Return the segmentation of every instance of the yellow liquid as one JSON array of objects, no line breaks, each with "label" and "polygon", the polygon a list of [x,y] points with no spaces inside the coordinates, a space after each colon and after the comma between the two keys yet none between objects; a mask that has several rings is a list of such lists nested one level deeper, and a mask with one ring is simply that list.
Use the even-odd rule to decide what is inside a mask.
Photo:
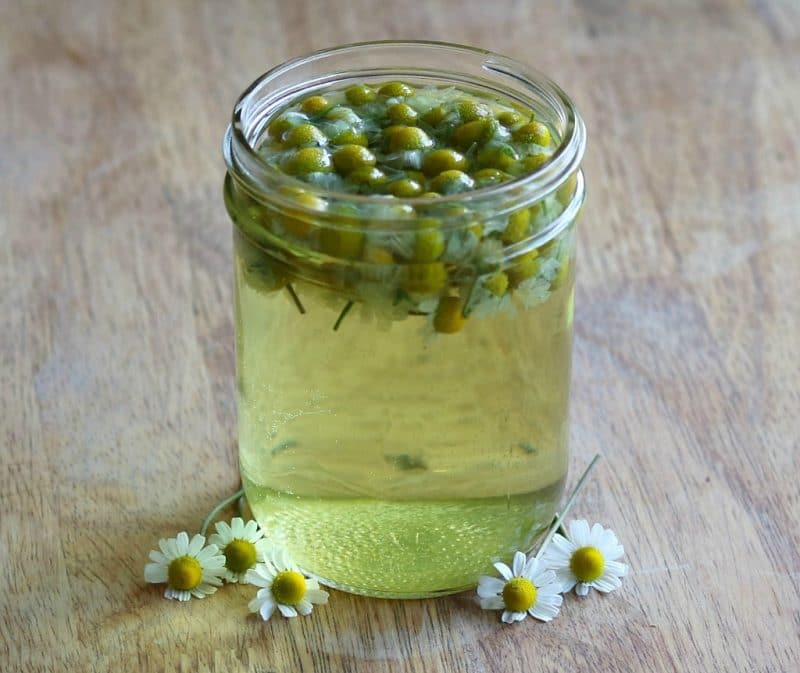
[{"label": "yellow liquid", "polygon": [[381,319],[365,304],[355,303],[336,330],[332,329],[348,299],[296,279],[292,285],[306,313],[302,315],[287,289],[267,293],[248,280],[243,262],[237,257],[237,348],[241,466],[248,502],[271,541],[285,547],[301,567],[328,585],[367,595],[408,598],[458,591],[473,586],[497,558],[508,559],[516,549],[528,549],[552,520],[567,468],[567,421],[571,347],[573,282],[572,271],[542,303],[527,309],[516,299],[502,311],[469,319],[458,334],[435,334],[431,316],[408,315],[404,320]]}]

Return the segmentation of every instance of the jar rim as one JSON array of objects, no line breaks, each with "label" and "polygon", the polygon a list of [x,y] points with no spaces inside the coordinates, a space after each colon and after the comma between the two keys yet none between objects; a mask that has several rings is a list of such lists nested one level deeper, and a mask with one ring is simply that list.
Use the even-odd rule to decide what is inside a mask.
[{"label": "jar rim", "polygon": [[[555,190],[578,170],[585,150],[586,138],[585,125],[575,105],[562,88],[545,75],[517,60],[480,48],[450,42],[417,40],[377,40],[351,43],[319,50],[287,60],[262,74],[245,89],[236,101],[223,143],[223,153],[226,164],[233,177],[256,192],[263,192],[263,184],[275,185],[269,190],[270,198],[296,209],[299,205],[281,194],[280,187],[295,188],[301,186],[304,191],[333,203],[372,204],[383,202],[389,205],[413,207],[459,205],[479,207],[488,202],[500,201],[510,211],[538,200]],[[558,115],[563,127],[558,146],[548,160],[535,170],[502,183],[455,194],[436,197],[391,197],[351,193],[327,189],[301,181],[271,166],[256,149],[248,137],[250,121],[245,118],[252,97],[261,93],[275,79],[295,69],[326,58],[366,49],[386,49],[422,48],[446,50],[484,59],[480,66],[490,74],[504,76],[543,96],[549,108]],[[394,68],[401,71],[407,69],[410,77],[426,75],[448,80],[459,74],[451,71],[405,67],[399,62]],[[285,101],[287,92],[281,89],[271,96],[277,101]],[[380,75],[380,71],[365,70],[372,77]],[[465,73],[461,73],[467,82],[477,80]],[[303,84],[314,85],[314,79]]]}]

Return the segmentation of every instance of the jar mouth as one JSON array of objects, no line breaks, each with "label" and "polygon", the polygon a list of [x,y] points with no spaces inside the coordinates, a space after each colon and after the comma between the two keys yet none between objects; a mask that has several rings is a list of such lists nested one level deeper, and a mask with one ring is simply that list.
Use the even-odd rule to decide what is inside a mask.
[{"label": "jar mouth", "polygon": [[[382,203],[418,208],[434,206],[438,208],[456,204],[478,209],[493,206],[496,212],[510,212],[542,198],[555,190],[578,170],[585,150],[586,136],[585,125],[574,104],[564,91],[546,76],[516,60],[483,49],[447,42],[386,40],[353,43],[321,50],[289,60],[269,70],[254,81],[237,99],[223,142],[223,156],[230,172],[237,181],[254,194],[269,192],[269,200],[297,209],[297,204],[283,196],[283,189],[301,186],[304,191],[333,203],[356,205]],[[557,125],[559,144],[548,161],[534,171],[501,183],[455,194],[436,197],[392,197],[335,191],[298,180],[271,166],[255,148],[273,112],[291,99],[310,90],[354,79],[389,77],[434,81],[466,85],[495,92],[532,107],[545,110]],[[397,55],[398,63],[391,66],[367,67],[350,66],[350,70],[343,72],[319,67],[327,60],[369,62],[364,50]],[[432,53],[419,66],[407,65],[398,59],[411,57],[415,51],[437,52],[451,61],[471,63],[475,72],[449,70],[430,66]],[[289,83],[283,81],[294,72],[305,69],[312,71],[299,82]],[[584,195],[576,192],[575,200],[582,201]]]}]

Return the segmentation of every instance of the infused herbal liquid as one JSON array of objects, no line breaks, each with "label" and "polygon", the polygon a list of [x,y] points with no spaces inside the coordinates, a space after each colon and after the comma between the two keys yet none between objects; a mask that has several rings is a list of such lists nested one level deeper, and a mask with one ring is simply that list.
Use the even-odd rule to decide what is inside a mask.
[{"label": "infused herbal liquid", "polygon": [[287,548],[301,566],[338,586],[368,593],[413,596],[468,587],[491,568],[491,560],[529,547],[552,518],[567,468],[567,419],[573,286],[571,273],[542,303],[530,309],[512,304],[493,317],[469,318],[469,325],[455,336],[435,333],[430,316],[412,316],[396,321],[380,321],[367,305],[352,306],[336,331],[332,329],[347,301],[330,291],[303,284],[293,286],[306,312],[301,314],[287,290],[267,294],[248,281],[246,261],[237,260],[237,331],[241,467],[250,507],[271,538]]},{"label": "infused herbal liquid", "polygon": [[[285,547],[301,568],[331,586],[363,594],[400,598],[433,595],[469,588],[498,560],[531,547],[553,518],[567,470],[568,407],[574,283],[575,222],[584,194],[579,162],[583,149],[583,127],[563,94],[545,81],[505,97],[524,77],[490,88],[480,74],[453,82],[434,74],[419,78],[355,77],[284,89],[300,61],[267,74],[242,97],[226,140],[226,205],[234,223],[239,440],[242,477],[249,505],[272,543]],[[459,47],[406,44],[395,49],[423,62],[419,51],[453,49],[455,58],[485,73],[486,53]],[[336,59],[357,59],[357,50],[347,47],[329,53]],[[362,44],[381,58],[395,47]]]}]

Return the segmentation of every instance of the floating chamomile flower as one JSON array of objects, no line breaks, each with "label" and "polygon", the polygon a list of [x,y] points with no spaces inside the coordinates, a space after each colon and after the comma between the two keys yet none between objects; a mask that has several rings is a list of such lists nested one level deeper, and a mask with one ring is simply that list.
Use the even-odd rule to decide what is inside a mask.
[{"label": "floating chamomile flower", "polygon": [[584,597],[592,587],[604,594],[621,587],[621,578],[627,574],[629,566],[617,560],[624,555],[624,549],[613,532],[596,523],[590,529],[586,520],[575,520],[570,523],[568,538],[556,533],[549,547],[543,556],[544,563],[555,572],[563,592],[567,594],[574,586],[576,594]]},{"label": "floating chamomile flower", "polygon": [[534,557],[527,560],[523,552],[517,551],[514,556],[512,567],[500,562],[493,564],[503,579],[483,575],[479,580],[477,592],[482,609],[503,610],[502,620],[505,624],[523,620],[528,615],[545,622],[552,620],[557,614],[563,600],[558,582],[554,573],[544,567],[540,560]]},{"label": "floating chamomile flower", "polygon": [[255,566],[257,562],[264,562],[267,543],[262,532],[255,521],[251,520],[245,524],[242,518],[236,517],[231,520],[230,525],[225,522],[217,522],[215,525],[217,532],[209,537],[209,542],[216,545],[225,558],[225,579],[230,582],[244,582],[247,571]]},{"label": "floating chamomile flower", "polygon": [[225,556],[219,554],[218,548],[213,544],[205,546],[205,536],[195,535],[190,541],[187,532],[181,532],[174,538],[166,538],[159,541],[160,551],[152,550],[149,556],[152,562],[145,565],[144,576],[148,583],[166,583],[167,587],[164,594],[166,598],[187,601],[192,597],[203,598],[216,592],[216,588],[222,584],[222,577],[225,572]]},{"label": "floating chamomile flower", "polygon": [[286,617],[294,617],[299,614],[304,616],[311,613],[313,606],[327,603],[328,593],[320,589],[318,582],[305,576],[287,556],[283,549],[272,548],[267,551],[265,563],[259,563],[246,573],[246,581],[257,586],[262,587],[248,606],[251,612],[257,612],[265,621],[270,619],[276,608]]}]

